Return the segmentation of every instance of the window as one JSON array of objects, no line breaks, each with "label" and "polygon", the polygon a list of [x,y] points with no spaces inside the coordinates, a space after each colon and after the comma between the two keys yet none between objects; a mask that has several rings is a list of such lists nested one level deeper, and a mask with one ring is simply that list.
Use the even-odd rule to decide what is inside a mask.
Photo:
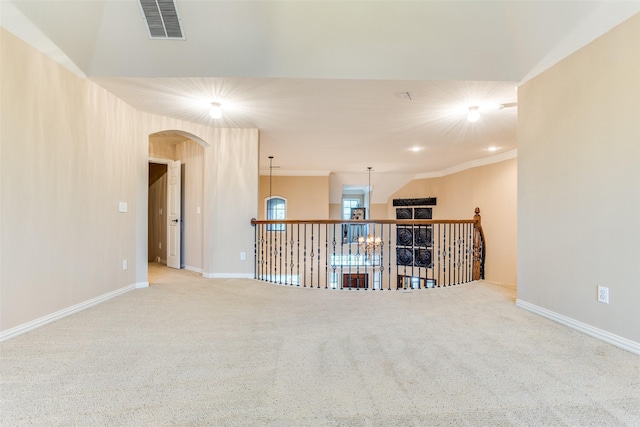
[{"label": "window", "polygon": [[350,220],[351,218],[351,209],[354,208],[360,207],[360,203],[359,199],[343,199],[343,215],[342,215],[344,220]]},{"label": "window", "polygon": [[[279,197],[272,197],[266,199],[266,220],[282,220],[286,219],[286,199]],[[267,231],[285,231],[285,224],[267,224]]]}]

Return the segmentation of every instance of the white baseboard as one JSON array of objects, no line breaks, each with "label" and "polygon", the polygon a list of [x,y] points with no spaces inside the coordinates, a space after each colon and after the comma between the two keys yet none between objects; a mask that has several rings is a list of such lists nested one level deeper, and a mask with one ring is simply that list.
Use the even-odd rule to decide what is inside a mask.
[{"label": "white baseboard", "polygon": [[635,342],[608,332],[568,317],[549,310],[535,305],[519,299],[517,299],[515,305],[519,307],[564,325],[581,332],[600,340],[636,354],[640,355],[640,343]]},{"label": "white baseboard", "polygon": [[206,278],[228,278],[249,279],[253,279],[254,275],[250,273],[208,273],[204,272],[203,271],[202,276]]},{"label": "white baseboard", "polygon": [[190,266],[186,265],[183,268],[186,270],[198,273],[202,273],[202,269],[200,268]]},{"label": "white baseboard", "polygon": [[135,288],[139,289],[140,288],[144,288],[149,287],[149,282],[139,282],[135,283]]},{"label": "white baseboard", "polygon": [[132,284],[105,294],[50,314],[10,329],[0,332],[0,342],[1,342],[40,327],[70,315],[74,314],[110,299],[140,287],[145,283],[147,287],[149,282],[139,282],[141,283]]}]

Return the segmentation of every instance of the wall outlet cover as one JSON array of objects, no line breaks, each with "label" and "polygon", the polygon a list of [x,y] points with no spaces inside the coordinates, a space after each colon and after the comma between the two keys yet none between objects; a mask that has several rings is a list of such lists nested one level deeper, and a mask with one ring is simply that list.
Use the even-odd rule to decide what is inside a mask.
[{"label": "wall outlet cover", "polygon": [[607,287],[601,286],[597,286],[597,297],[598,301],[607,304],[609,304],[609,288]]}]

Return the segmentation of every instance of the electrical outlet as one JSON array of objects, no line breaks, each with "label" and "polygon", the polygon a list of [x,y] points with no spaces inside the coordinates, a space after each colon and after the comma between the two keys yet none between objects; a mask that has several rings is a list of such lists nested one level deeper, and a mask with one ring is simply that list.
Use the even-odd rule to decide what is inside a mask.
[{"label": "electrical outlet", "polygon": [[122,261],[122,271],[127,270],[128,266],[127,260],[126,259]]},{"label": "electrical outlet", "polygon": [[601,286],[597,286],[597,296],[598,302],[603,302],[601,303],[609,304],[609,288],[607,287]]},{"label": "electrical outlet", "polygon": [[240,260],[246,260],[246,254],[245,252],[241,252],[240,255]]}]

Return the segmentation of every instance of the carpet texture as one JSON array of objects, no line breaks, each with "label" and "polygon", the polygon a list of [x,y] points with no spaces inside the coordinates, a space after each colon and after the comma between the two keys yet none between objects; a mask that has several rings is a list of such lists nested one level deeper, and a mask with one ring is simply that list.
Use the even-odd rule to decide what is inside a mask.
[{"label": "carpet texture", "polygon": [[481,282],[446,288],[412,291],[344,291],[296,288],[239,279],[205,279],[194,273],[167,269],[154,264],[150,266],[150,287],[133,291],[0,344],[1,403],[0,424],[10,426],[243,426],[248,425],[307,426],[640,426],[640,357],[632,354],[515,307],[515,289]]}]

